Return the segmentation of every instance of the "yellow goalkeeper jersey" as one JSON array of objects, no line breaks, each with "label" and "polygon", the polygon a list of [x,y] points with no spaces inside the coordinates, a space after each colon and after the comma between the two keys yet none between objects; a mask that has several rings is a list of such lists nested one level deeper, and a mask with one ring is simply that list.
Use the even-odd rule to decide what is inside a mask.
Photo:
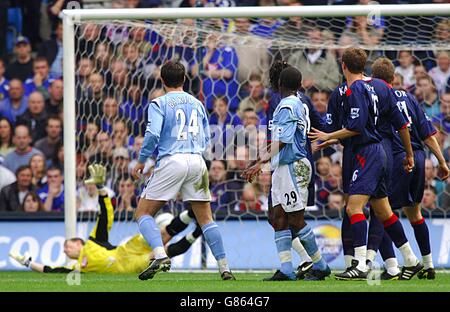
[{"label": "yellow goalkeeper jersey", "polygon": [[58,273],[69,272],[75,270],[83,272],[108,273],[137,273],[142,271],[148,266],[150,258],[151,248],[140,234],[134,236],[125,243],[115,247],[108,242],[108,235],[114,220],[114,210],[109,197],[105,196],[99,196],[100,212],[95,226],[91,232],[89,237],[82,249],[76,264],[69,267],[52,267],[44,266],[44,273]]}]

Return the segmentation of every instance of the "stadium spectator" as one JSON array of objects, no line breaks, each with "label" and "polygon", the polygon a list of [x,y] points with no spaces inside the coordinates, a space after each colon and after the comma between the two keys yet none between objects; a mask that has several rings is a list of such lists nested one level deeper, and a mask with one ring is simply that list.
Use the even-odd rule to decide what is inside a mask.
[{"label": "stadium spectator", "polygon": [[258,175],[257,180],[257,184],[256,184],[258,196],[258,200],[261,204],[261,210],[266,211],[268,210],[269,202],[269,198],[271,190],[271,174],[267,167],[266,170],[262,170],[260,174]]},{"label": "stadium spectator", "polygon": [[127,125],[125,120],[123,119],[118,119],[113,122],[112,129],[112,133],[113,147],[115,148],[124,147],[127,149],[133,145],[133,137],[128,135],[130,134],[129,133]]},{"label": "stadium spectator", "polygon": [[[86,184],[77,189],[77,212],[99,212],[100,208],[98,200],[98,190],[95,184]],[[113,198],[115,195],[113,191],[106,187],[105,188],[108,193],[108,197]]]},{"label": "stadium spectator", "polygon": [[318,159],[316,163],[316,175],[315,179],[316,189],[316,202],[320,208],[325,208],[328,201],[328,197],[330,192],[331,187],[328,184],[328,178],[331,173],[331,159],[327,156],[323,156]]},{"label": "stadium spectator", "polygon": [[28,99],[28,109],[21,115],[17,117],[17,125],[25,125],[31,130],[32,136],[32,142],[34,143],[40,139],[46,136],[46,123],[48,116],[45,110],[45,101],[43,96],[40,92],[36,91],[31,93]]},{"label": "stadium spectator", "polygon": [[107,176],[107,181],[106,185],[114,190],[114,192],[117,192],[117,184],[118,178],[124,175],[129,173],[128,170],[130,162],[130,157],[127,148],[123,147],[118,147],[113,149],[112,154],[112,158],[111,169]]},{"label": "stadium spectator", "polygon": [[137,207],[137,203],[138,199],[136,195],[136,191],[135,186],[132,180],[130,175],[125,174],[118,178],[117,189],[116,208],[115,212],[121,212],[126,211],[124,212],[133,211]]},{"label": "stadium spectator", "polygon": [[94,69],[94,65],[92,60],[86,57],[82,57],[78,62],[78,66],[76,72],[76,82],[77,80],[76,93],[77,97],[79,97],[87,92],[89,75],[90,76]]},{"label": "stadium spectator", "polygon": [[118,118],[119,108],[119,106],[117,100],[113,97],[107,97],[103,102],[103,116],[101,120],[101,130],[111,134],[113,129],[113,125],[114,121]]},{"label": "stadium spectator", "polygon": [[246,93],[249,95],[240,102],[237,113],[242,119],[243,112],[250,108],[254,110],[258,115],[261,120],[265,119],[266,114],[266,110],[268,105],[267,101],[264,99],[265,91],[261,75],[256,74],[252,74],[245,85]]},{"label": "stadium spectator", "polygon": [[49,96],[49,97],[45,102],[45,109],[48,115],[59,115],[63,110],[63,104],[64,88],[63,81],[60,79],[55,79],[51,84],[48,90]]},{"label": "stadium spectator", "polygon": [[235,112],[238,108],[239,104],[238,91],[239,85],[237,79],[238,57],[234,48],[230,46],[225,45],[220,39],[217,34],[210,34],[207,38],[205,44],[206,48],[202,50],[203,82],[203,87],[202,91],[205,98],[206,107],[208,111],[212,111],[215,96],[220,95],[224,95],[227,97],[230,111]]},{"label": "stadium spectator", "polygon": [[228,160],[227,166],[227,170],[225,192],[223,196],[223,201],[221,200],[220,204],[224,206],[228,209],[232,210],[241,197],[242,191],[244,186],[246,182],[241,176],[242,172],[246,169],[250,161],[250,154],[248,146],[242,145],[235,147],[235,152],[234,157]]},{"label": "stadium spectator", "polygon": [[33,192],[28,192],[25,196],[24,200],[21,206],[21,210],[27,213],[33,213],[38,212],[45,211],[43,203],[42,203],[40,198],[36,193],[32,191]]},{"label": "stadium spectator", "polygon": [[404,84],[404,80],[402,75],[398,73],[396,73],[395,75],[394,73],[394,78],[392,83],[392,87],[395,89],[400,90],[407,90],[406,86]]},{"label": "stadium spectator", "polygon": [[124,56],[124,59],[128,69],[131,80],[138,80],[142,75],[144,71],[144,62],[142,57],[140,53],[138,45],[134,41],[129,41],[122,45],[123,52]]},{"label": "stadium spectator", "polygon": [[34,154],[30,159],[29,165],[32,171],[32,184],[36,187],[34,188],[39,189],[43,187],[47,181],[46,170],[46,164],[45,157],[41,154]]},{"label": "stadium spectator", "polygon": [[109,44],[107,40],[102,33],[100,25],[93,23],[84,23],[79,29],[79,33],[77,34],[79,38],[77,51],[76,58],[78,60],[83,56],[90,55],[94,55],[96,48],[96,42],[102,42],[102,40],[105,44]]},{"label": "stadium spectator", "polygon": [[124,91],[126,91],[129,81],[129,72],[126,63],[120,60],[116,60],[112,62],[111,68],[112,78],[112,83],[107,91],[108,96],[113,96],[120,97]]},{"label": "stadium spectator", "polygon": [[33,190],[32,179],[32,173],[30,168],[27,164],[22,166],[19,166],[15,172],[16,174],[16,182],[2,188],[0,192],[0,211],[20,211],[21,206],[27,193]]},{"label": "stadium spectator", "polygon": [[432,210],[436,209],[436,201],[437,197],[436,188],[430,185],[427,185],[425,188],[421,204],[422,208],[430,210]]},{"label": "stadium spectator", "polygon": [[450,56],[448,51],[441,51],[436,54],[436,60],[437,66],[436,66],[429,70],[428,74],[433,80],[437,89],[438,93],[445,91],[447,85],[447,81],[450,77]]},{"label": "stadium spectator", "polygon": [[[310,49],[301,50],[294,53],[288,58],[288,63],[301,71],[303,78],[302,84],[303,88],[307,90],[314,86],[315,87],[320,90],[331,92],[340,82],[340,77],[339,68],[335,57],[325,50],[317,48],[308,48]],[[318,27],[311,27],[308,31],[308,40],[311,45],[319,45],[323,44],[323,39],[321,31]]]},{"label": "stadium spectator", "polygon": [[[427,158],[425,161],[425,185],[434,188],[434,193],[435,195],[439,194],[443,194],[443,192],[445,188],[445,182],[444,182],[437,178],[436,172],[436,168],[433,163],[431,159]],[[435,200],[436,199],[441,199],[436,196]]]},{"label": "stadium spectator", "polygon": [[152,46],[150,42],[146,39],[147,31],[148,30],[144,27],[133,27],[130,31],[129,36],[132,41],[137,44],[138,50],[139,48],[139,53],[141,57],[149,55],[151,52]]},{"label": "stadium spectator", "polygon": [[46,122],[46,130],[47,136],[35,142],[34,146],[38,149],[44,154],[47,159],[53,158],[56,154],[56,150],[57,144],[61,141],[62,137],[62,123],[61,119],[57,116],[50,116]]},{"label": "stadium spectator", "polygon": [[96,71],[106,78],[106,76],[111,74],[110,69],[111,62],[112,58],[112,53],[108,44],[104,42],[99,42],[96,46],[94,57],[94,63]]},{"label": "stadium spectator", "polygon": [[142,94],[140,85],[136,84],[132,84],[127,90],[126,97],[123,98],[121,103],[119,106],[119,115],[126,120],[130,120],[135,121],[132,125],[132,131],[131,131],[133,135],[144,135],[147,124],[147,119],[148,101],[144,95]]},{"label": "stadium spectator", "polygon": [[24,94],[24,90],[23,85],[21,81],[17,79],[12,79],[9,84],[9,97],[0,102],[0,116],[6,117],[10,122],[15,125],[17,116],[21,115],[27,110],[28,106],[28,98]]},{"label": "stadium spectator", "polygon": [[99,132],[96,137],[96,147],[95,154],[91,155],[88,159],[88,163],[91,164],[95,163],[100,164],[108,168],[108,172],[112,163],[112,141],[108,133],[104,132]]},{"label": "stadium spectator", "polygon": [[439,124],[438,128],[441,129],[448,134],[450,134],[450,92],[445,92],[447,93],[442,93],[440,99],[440,113],[432,119],[434,124]]},{"label": "stadium spectator", "polygon": [[20,35],[16,40],[14,48],[15,57],[15,61],[9,64],[6,71],[6,78],[10,80],[14,79],[18,79],[24,82],[33,75],[33,66],[32,51],[29,39]]},{"label": "stadium spectator", "polygon": [[222,128],[223,131],[225,131],[225,127],[228,125],[236,126],[241,124],[239,117],[230,113],[228,109],[228,102],[226,97],[218,95],[214,100],[213,111],[210,115],[209,120],[210,125],[216,125]]},{"label": "stadium spectator", "polygon": [[37,55],[40,57],[46,57],[47,61],[50,66],[50,75],[55,78],[62,77],[63,75],[63,48],[62,44],[63,30],[62,22],[60,19],[56,24],[54,30],[54,37],[51,39],[41,44]]},{"label": "stadium spectator", "polygon": [[421,106],[429,117],[437,116],[440,112],[440,106],[439,97],[434,83],[432,79],[428,76],[423,78],[418,78],[415,93],[415,95]]},{"label": "stadium spectator", "polygon": [[[83,8],[83,1],[81,0],[74,0],[76,1],[68,0],[50,0],[46,3],[48,3],[47,10],[47,14],[52,24],[54,30],[56,24],[60,23],[61,19],[62,10],[67,9],[75,9],[74,5],[77,4],[79,5],[79,8]],[[71,6],[68,6],[70,2]]]},{"label": "stadium spectator", "polygon": [[444,19],[438,23],[435,30],[435,38],[438,44],[447,44],[450,40],[450,20],[446,19]]},{"label": "stadium spectator", "polygon": [[48,168],[53,167],[60,169],[63,175],[64,173],[64,148],[62,140],[59,140],[55,146],[55,152],[52,157],[53,158],[48,159],[46,164]]},{"label": "stadium spectator", "polygon": [[235,204],[234,211],[249,212],[261,212],[262,208],[261,204],[258,199],[257,193],[254,186],[250,183],[246,183],[243,188],[241,198],[239,202]]},{"label": "stadium spectator", "polygon": [[448,180],[444,194],[442,196],[442,208],[447,211],[449,211],[450,209],[450,183]]},{"label": "stadium spectator", "polygon": [[54,80],[50,75],[50,70],[47,59],[43,57],[37,57],[33,62],[33,77],[27,79],[24,84],[25,96],[29,96],[32,92],[38,91],[42,93],[45,98],[48,98],[48,89],[53,81]]},{"label": "stadium spectator", "polygon": [[104,79],[100,74],[96,73],[92,73],[89,77],[86,92],[82,94],[76,99],[78,117],[79,115],[81,118],[78,122],[78,129],[82,129],[86,124],[93,121],[93,120],[98,121],[102,112],[102,108],[103,102],[105,96],[104,87]]},{"label": "stadium spectator", "polygon": [[330,211],[331,210],[343,211],[345,204],[344,196],[342,192],[336,191],[332,191],[334,192],[331,192],[328,198],[328,203],[327,207]]},{"label": "stadium spectator", "polygon": [[31,146],[32,139],[30,133],[30,131],[28,127],[24,125],[19,125],[15,127],[14,133],[13,142],[16,148],[8,154],[6,156],[4,160],[3,165],[11,171],[14,172],[21,166],[28,165],[30,160],[33,155],[38,154],[42,154],[42,152],[35,148]]},{"label": "stadium spectator", "polygon": [[328,101],[330,93],[326,91],[322,91],[315,88],[311,88],[309,91],[313,105],[316,110],[320,115],[323,118],[325,118],[327,113]]},{"label": "stadium spectator", "polygon": [[406,88],[410,88],[412,86],[416,83],[414,70],[415,72],[414,58],[411,52],[412,51],[405,50],[403,51],[399,51],[398,54],[398,58],[399,66],[395,67],[395,73],[402,75],[404,84]]},{"label": "stadium spectator", "polygon": [[0,102],[10,96],[8,91],[9,89],[9,80],[4,77],[5,71],[5,64],[4,60],[0,58]]},{"label": "stadium spectator", "polygon": [[424,65],[420,64],[416,64],[415,66],[414,64],[414,78],[415,84],[414,84],[407,88],[407,91],[415,95],[415,94],[417,87],[417,83],[421,78],[425,78],[428,77],[428,74],[426,69]]},{"label": "stadium spectator", "polygon": [[96,150],[96,141],[95,139],[100,130],[99,125],[94,122],[91,122],[86,125],[85,130],[80,133],[77,144],[78,150],[77,152],[83,152],[83,153],[87,160],[91,156],[95,154]]},{"label": "stadium spectator", "polygon": [[347,26],[346,30],[342,34],[340,39],[341,43],[343,41],[348,42],[349,38],[355,45],[362,45],[373,46],[379,43],[384,33],[384,29],[381,24],[371,23],[369,25],[367,16],[353,16]]},{"label": "stadium spectator", "polygon": [[5,156],[10,152],[14,150],[13,139],[13,127],[11,123],[8,119],[4,117],[0,117],[0,158]]},{"label": "stadium spectator", "polygon": [[[133,145],[131,151],[131,160],[128,166],[128,172],[132,172],[134,168],[138,162],[138,158],[140,150],[141,150],[144,139],[144,137],[142,136],[139,136],[135,137]],[[146,161],[144,168],[141,173],[147,178],[150,176],[154,168],[155,164],[155,160],[152,158],[148,158]]]},{"label": "stadium spectator", "polygon": [[64,211],[64,192],[63,175],[60,169],[56,167],[51,167],[47,169],[47,183],[41,188],[37,192],[42,202],[43,202],[45,211]]},{"label": "stadium spectator", "polygon": [[226,186],[227,164],[224,160],[214,160],[210,162],[209,175],[209,187],[211,194],[211,207],[213,211],[216,211],[224,205],[226,201],[226,197],[224,196],[226,193]]},{"label": "stadium spectator", "polygon": [[[234,40],[238,41],[236,43],[235,50],[239,61],[238,66],[238,80],[241,84],[246,82],[253,73],[261,76],[263,81],[268,80],[265,76],[268,72],[270,65],[270,56],[264,41],[254,36],[239,36]],[[234,20],[235,24],[235,33],[240,34],[250,34],[252,25],[248,18],[238,18]]]},{"label": "stadium spectator", "polygon": [[5,167],[1,165],[0,166],[0,191],[6,186],[11,184],[15,182],[16,180],[16,176],[10,170]]}]

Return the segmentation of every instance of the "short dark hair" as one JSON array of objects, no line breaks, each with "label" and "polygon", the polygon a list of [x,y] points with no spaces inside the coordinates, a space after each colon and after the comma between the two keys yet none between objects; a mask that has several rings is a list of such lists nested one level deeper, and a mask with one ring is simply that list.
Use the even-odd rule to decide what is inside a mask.
[{"label": "short dark hair", "polygon": [[292,92],[293,91],[297,91],[301,88],[302,76],[301,72],[297,69],[294,67],[290,66],[282,70],[279,81],[280,90],[282,89],[286,91]]},{"label": "short dark hair", "polygon": [[380,58],[379,58],[373,63],[372,68],[372,77],[381,79],[387,82],[387,83],[391,83],[394,79],[395,68],[393,64],[388,58],[382,57]]},{"label": "short dark hair", "polygon": [[62,125],[63,123],[61,119],[58,115],[50,115],[46,121],[46,126],[50,125],[49,124],[49,121],[52,120],[60,121],[59,122],[62,127]]},{"label": "short dark hair", "polygon": [[47,58],[46,58],[42,56],[39,56],[35,58],[33,62],[33,64],[40,62],[46,62],[48,66],[49,64]]},{"label": "short dark hair", "polygon": [[56,166],[49,166],[51,167],[47,168],[46,172],[58,170],[56,171],[59,171],[61,175],[62,173],[62,172],[61,168],[60,168]]},{"label": "short dark hair", "polygon": [[347,48],[344,52],[342,57],[342,61],[346,66],[349,71],[354,74],[364,73],[364,68],[366,64],[367,59],[367,55],[365,51],[363,49],[359,48]]},{"label": "short dark hair", "polygon": [[15,175],[16,173],[16,178],[22,171],[29,170],[31,171],[31,167],[28,165],[23,165],[19,166],[16,170]]},{"label": "short dark hair", "polygon": [[281,71],[290,65],[286,61],[280,60],[276,60],[271,67],[269,71],[269,76],[270,86],[273,91],[278,92],[279,90],[279,79]]},{"label": "short dark hair", "polygon": [[168,61],[162,66],[161,71],[161,77],[164,83],[167,87],[175,88],[178,87],[183,86],[185,79],[185,69],[184,65],[177,61],[176,62],[172,61]]}]

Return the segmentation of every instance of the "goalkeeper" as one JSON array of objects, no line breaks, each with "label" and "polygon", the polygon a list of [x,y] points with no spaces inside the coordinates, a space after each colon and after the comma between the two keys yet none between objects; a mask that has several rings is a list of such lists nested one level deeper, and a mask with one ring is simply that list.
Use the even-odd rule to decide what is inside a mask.
[{"label": "goalkeeper", "polygon": [[[78,261],[72,266],[52,267],[32,261],[31,256],[27,254],[23,255],[11,253],[10,256],[23,265],[28,267],[35,271],[45,273],[68,273],[72,271],[104,273],[139,273],[147,267],[149,262],[153,257],[153,253],[151,248],[140,234],[134,236],[125,243],[116,247],[109,243],[108,238],[114,219],[114,210],[110,199],[104,186],[106,173],[105,167],[95,164],[88,167],[92,178],[85,181],[85,184],[96,184],[99,191],[99,198],[100,212],[98,216],[96,224],[91,233],[87,241],[85,241],[80,238],[72,238],[65,241],[64,246],[64,252],[69,258]],[[188,234],[178,242],[167,246],[171,257],[178,255],[187,251],[194,240],[192,235],[199,236],[195,231]],[[178,216],[166,227],[162,231],[166,237],[165,242],[169,241],[171,237],[179,232],[187,226],[173,226],[173,224],[182,223]],[[173,230],[168,232],[173,235],[167,235],[166,228],[173,228]],[[185,222],[190,219],[187,215],[181,220]]]}]

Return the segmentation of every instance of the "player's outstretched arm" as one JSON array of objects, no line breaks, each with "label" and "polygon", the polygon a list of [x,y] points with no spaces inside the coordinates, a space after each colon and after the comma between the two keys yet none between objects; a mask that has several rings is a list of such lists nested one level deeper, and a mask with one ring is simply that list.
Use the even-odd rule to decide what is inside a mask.
[{"label": "player's outstretched arm", "polygon": [[280,141],[272,141],[272,142],[265,152],[263,152],[257,162],[246,169],[245,169],[241,175],[241,177],[245,179],[250,182],[252,182],[254,177],[261,171],[261,167],[266,163],[270,161],[272,157],[274,157],[286,144]]},{"label": "player's outstretched arm", "polygon": [[55,267],[53,268],[37,262],[33,261],[31,256],[29,253],[25,253],[24,255],[17,253],[12,252],[8,255],[24,266],[36,272],[43,273],[67,273],[73,271],[69,268],[65,267]]},{"label": "player's outstretched arm", "polygon": [[438,142],[434,135],[431,136],[424,140],[424,142],[428,147],[434,155],[435,155],[439,162],[438,176],[444,181],[449,177],[449,169],[446,162],[441,150]]},{"label": "player's outstretched arm", "polygon": [[326,142],[332,140],[340,140],[354,136],[358,135],[360,133],[355,131],[354,131],[344,128],[340,130],[329,133],[324,132],[319,130],[315,128],[311,128],[313,129],[308,133],[309,140],[310,138],[312,143],[313,142],[319,141]]}]

